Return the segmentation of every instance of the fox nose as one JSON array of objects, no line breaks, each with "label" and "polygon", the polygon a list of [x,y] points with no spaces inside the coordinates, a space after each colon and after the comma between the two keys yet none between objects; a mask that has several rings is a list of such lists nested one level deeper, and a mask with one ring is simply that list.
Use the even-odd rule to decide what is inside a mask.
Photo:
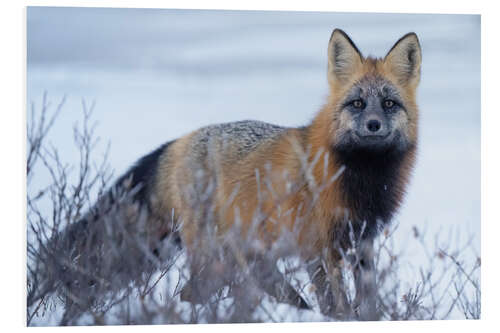
[{"label": "fox nose", "polygon": [[381,123],[379,120],[375,119],[372,119],[367,122],[366,126],[369,132],[376,134],[381,128]]}]

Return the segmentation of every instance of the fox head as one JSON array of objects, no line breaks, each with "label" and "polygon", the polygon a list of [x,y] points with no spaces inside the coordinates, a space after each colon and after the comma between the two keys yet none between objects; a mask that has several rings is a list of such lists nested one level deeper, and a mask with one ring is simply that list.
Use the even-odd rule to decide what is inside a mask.
[{"label": "fox head", "polygon": [[416,102],[416,89],[420,80],[421,50],[416,33],[408,33],[396,42],[384,58],[364,57],[346,33],[336,28],[332,33],[328,47],[328,80],[330,88],[330,95],[327,107],[328,119],[322,119],[329,122],[330,128],[329,144],[339,153],[374,152],[404,152],[416,145],[418,113]]}]

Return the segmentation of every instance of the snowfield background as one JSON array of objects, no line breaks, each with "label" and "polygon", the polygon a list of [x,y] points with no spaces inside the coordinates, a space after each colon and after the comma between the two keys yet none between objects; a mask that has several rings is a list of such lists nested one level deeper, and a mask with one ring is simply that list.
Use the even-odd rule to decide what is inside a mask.
[{"label": "snowfield background", "polygon": [[[28,34],[27,102],[40,106],[44,90],[55,105],[67,94],[67,101],[48,139],[58,148],[63,161],[77,161],[78,153],[72,143],[74,123],[82,118],[81,101],[96,102],[94,117],[99,122],[97,131],[103,142],[94,156],[104,153],[106,141],[112,142],[109,160],[117,178],[136,160],[161,144],[208,124],[248,119],[253,119],[288,126],[306,125],[325,102],[327,92],[326,53],[329,38],[333,28],[341,28],[351,37],[363,54],[383,57],[395,42],[407,32],[414,31],[419,37],[423,54],[422,74],[418,100],[420,108],[420,137],[417,163],[405,201],[394,221],[399,226],[394,236],[397,248],[405,249],[406,259],[416,266],[425,259],[420,250],[409,246],[414,226],[431,235],[441,233],[459,243],[473,237],[472,246],[480,257],[480,15],[367,14],[308,12],[220,11],[138,9],[110,9],[30,7],[27,14]],[[415,275],[414,267],[409,267],[402,279],[410,285]],[[44,185],[44,176],[37,176],[28,192]]]}]

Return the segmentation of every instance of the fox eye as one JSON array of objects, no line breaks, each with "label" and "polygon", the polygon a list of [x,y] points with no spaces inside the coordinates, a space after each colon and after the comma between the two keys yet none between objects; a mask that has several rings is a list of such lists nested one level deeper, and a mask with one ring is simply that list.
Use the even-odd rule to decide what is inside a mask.
[{"label": "fox eye", "polygon": [[363,106],[363,101],[359,99],[358,100],[354,100],[352,103],[352,105],[356,108],[362,108]]},{"label": "fox eye", "polygon": [[396,103],[392,100],[387,99],[387,100],[384,101],[384,107],[386,108],[390,108],[394,106],[395,104]]}]

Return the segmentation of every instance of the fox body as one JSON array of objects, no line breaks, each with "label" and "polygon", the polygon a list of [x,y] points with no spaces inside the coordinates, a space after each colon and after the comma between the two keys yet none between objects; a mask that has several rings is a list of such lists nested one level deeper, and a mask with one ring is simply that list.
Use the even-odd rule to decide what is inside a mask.
[{"label": "fox body", "polygon": [[[296,128],[283,127],[258,121],[241,121],[204,127],[164,145],[137,162],[116,184],[120,185],[128,180],[131,186],[140,188],[134,195],[136,201],[147,206],[152,213],[173,218],[172,223],[164,223],[155,229],[159,239],[176,231],[180,241],[188,250],[202,246],[204,237],[202,231],[206,217],[197,206],[203,195],[208,196],[216,233],[222,236],[237,224],[243,236],[257,237],[266,246],[271,246],[284,230],[296,230],[298,247],[305,258],[314,258],[326,252],[334,254],[334,243],[345,249],[350,246],[349,233],[353,231],[367,241],[373,239],[382,226],[389,222],[401,204],[414,162],[417,143],[418,108],[416,102],[416,91],[420,78],[421,50],[417,36],[413,33],[403,36],[383,58],[364,57],[344,31],[337,29],[332,33],[328,46],[328,72],[329,94],[326,102],[308,126]],[[329,254],[328,259],[334,267],[339,255]]]},{"label": "fox body", "polygon": [[365,238],[373,237],[384,223],[389,222],[401,202],[415,158],[417,139],[418,111],[416,103],[416,88],[419,81],[421,56],[419,43],[415,34],[408,34],[399,40],[384,59],[364,58],[354,44],[345,33],[337,29],[332,34],[328,49],[328,78],[330,93],[327,102],[309,125],[298,128],[288,128],[257,121],[241,121],[204,127],[165,145],[138,163],[126,176],[132,176],[134,184],[144,182],[140,200],[149,202],[154,211],[168,216],[173,212],[177,221],[182,221],[180,236],[187,248],[196,241],[198,227],[203,223],[194,206],[196,188],[214,187],[211,195],[215,221],[221,235],[238,220],[244,234],[258,219],[259,237],[267,243],[278,237],[283,228],[291,229],[301,220],[299,244],[307,244],[311,255],[331,246],[335,240],[345,244],[349,229],[348,222],[359,232],[363,226]]}]

